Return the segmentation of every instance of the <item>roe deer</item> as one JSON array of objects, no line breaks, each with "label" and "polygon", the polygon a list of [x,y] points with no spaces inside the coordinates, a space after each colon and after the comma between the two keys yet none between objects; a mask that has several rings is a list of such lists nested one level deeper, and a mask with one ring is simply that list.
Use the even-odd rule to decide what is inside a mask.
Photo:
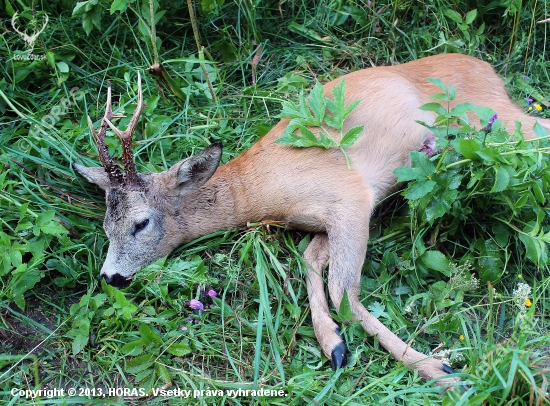
[{"label": "roe deer", "polygon": [[[303,255],[308,268],[307,288],[314,330],[321,347],[335,369],[346,365],[346,348],[336,323],[331,319],[323,282],[323,272],[329,260],[328,289],[333,304],[338,309],[346,290],[355,320],[398,360],[415,369],[426,379],[442,377],[452,370],[436,360],[414,350],[369,313],[359,300],[360,278],[368,241],[370,216],[376,204],[387,195],[395,183],[394,168],[409,164],[410,151],[424,151],[429,154],[435,153],[435,138],[429,130],[414,121],[433,122],[434,113],[418,110],[438,89],[425,79],[433,76],[456,87],[457,98],[453,104],[466,101],[492,107],[509,130],[514,130],[514,120],[523,121],[525,138],[534,138],[534,118],[527,116],[508,97],[502,82],[490,65],[473,57],[456,54],[442,54],[395,66],[369,68],[345,75],[347,85],[346,102],[361,100],[360,104],[346,119],[343,130],[364,125],[362,136],[347,150],[353,169],[348,170],[344,157],[338,149],[307,148],[299,149],[275,143],[289,122],[283,119],[250,149],[237,158],[218,168],[222,151],[221,143],[214,143],[196,155],[178,162],[165,172],[137,174],[133,162],[131,138],[143,106],[141,83],[138,75],[138,105],[126,132],[121,132],[109,121],[118,116],[111,109],[111,92],[108,88],[106,111],[98,132],[90,125],[104,167],[89,168],[74,163],[74,168],[88,180],[106,191],[106,211],[104,227],[110,243],[100,276],[115,286],[125,285],[140,268],[168,254],[181,244],[218,230],[242,228],[249,222],[268,220],[285,222],[289,227],[316,233]],[[108,126],[122,139],[125,173],[113,163],[104,142]],[[323,86],[327,97],[340,79],[336,79]],[[443,377],[439,383],[447,384],[455,380]],[[550,120],[540,120],[545,127],[550,129]]]}]

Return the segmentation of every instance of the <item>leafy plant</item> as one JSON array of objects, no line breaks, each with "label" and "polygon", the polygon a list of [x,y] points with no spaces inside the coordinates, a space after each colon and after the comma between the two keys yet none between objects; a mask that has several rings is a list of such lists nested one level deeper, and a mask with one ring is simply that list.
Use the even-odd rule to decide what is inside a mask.
[{"label": "leafy plant", "polygon": [[[505,270],[516,244],[521,243],[527,259],[540,267],[548,263],[548,244],[550,240],[550,228],[546,214],[546,196],[550,191],[550,177],[547,160],[542,159],[550,148],[546,131],[537,123],[534,129],[539,138],[535,140],[525,140],[519,135],[511,139],[501,127],[493,110],[463,102],[449,110],[438,103],[427,103],[420,108],[437,113],[434,126],[423,123],[440,136],[438,144],[445,149],[433,162],[422,152],[411,152],[412,167],[404,167],[394,170],[399,182],[410,181],[403,193],[418,220],[417,230],[435,227],[432,245],[440,240],[444,241],[455,234],[474,239],[469,242],[469,255],[474,256],[482,280],[496,282]],[[424,263],[428,268],[437,269],[444,266],[443,254],[429,251],[419,244],[418,258],[420,264]],[[429,79],[445,92],[432,96],[439,100],[449,102],[455,98],[456,92],[452,86],[447,87],[437,79]],[[470,110],[476,112],[486,126],[480,130],[471,127],[466,112]],[[441,259],[426,262],[425,255],[429,252]]]},{"label": "leafy plant", "polygon": [[[348,167],[351,169],[351,164],[345,149],[353,145],[362,133],[364,126],[359,126],[349,129],[344,134],[344,122],[346,118],[359,104],[360,100],[352,101],[346,108],[345,93],[346,86],[344,78],[332,89],[333,99],[324,96],[324,88],[318,81],[307,98],[301,93],[299,97],[299,105],[289,101],[282,102],[282,110],[279,117],[291,119],[281,137],[275,141],[281,144],[297,147],[321,147],[325,148],[338,147],[344,156]],[[316,127],[320,129],[317,136],[307,127]],[[295,132],[299,131],[301,135]]]}]

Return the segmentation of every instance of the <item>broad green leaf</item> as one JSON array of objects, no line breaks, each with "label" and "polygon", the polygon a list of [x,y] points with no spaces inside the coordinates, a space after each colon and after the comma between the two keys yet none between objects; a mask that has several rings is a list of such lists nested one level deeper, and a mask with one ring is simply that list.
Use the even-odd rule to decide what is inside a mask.
[{"label": "broad green leaf", "polygon": [[344,293],[341,301],[339,311],[338,309],[338,314],[343,321],[349,321],[353,319],[353,314],[349,300],[348,295],[346,290],[344,290]]},{"label": "broad green leaf", "polygon": [[445,92],[446,95],[447,93],[447,88],[443,81],[441,79],[437,78],[427,78],[426,80],[435,85]]},{"label": "broad green leaf", "polygon": [[344,120],[361,102],[361,100],[356,100],[352,102],[351,102],[345,110],[344,116]]},{"label": "broad green leaf", "polygon": [[128,0],[114,0],[110,8],[110,14],[114,14],[117,11],[121,12],[121,13],[126,11],[128,4]]},{"label": "broad green leaf", "polygon": [[439,195],[437,199],[431,199],[426,208],[424,213],[426,221],[432,223],[436,219],[450,212],[452,205],[456,199],[458,194],[458,190],[448,190]]},{"label": "broad green leaf", "polygon": [[546,199],[540,185],[538,181],[534,181],[531,185],[531,189],[537,201],[542,205],[544,205],[546,201]]},{"label": "broad green leaf", "polygon": [[456,88],[450,84],[449,84],[448,88],[449,94],[449,98],[450,100],[454,100],[456,97]]},{"label": "broad green leaf", "polygon": [[435,165],[424,152],[413,151],[410,154],[412,166],[418,169],[421,174],[427,177],[435,173]]},{"label": "broad green leaf", "polygon": [[492,166],[495,171],[495,181],[493,186],[490,192],[495,193],[500,192],[506,189],[509,183],[510,179],[509,173],[504,167],[500,166]]},{"label": "broad green leaf", "polygon": [[412,168],[407,166],[408,167],[399,167],[395,169],[393,173],[397,176],[397,181],[400,182],[404,182],[418,179],[419,177],[419,172],[416,168]]},{"label": "broad green leaf", "polygon": [[452,116],[458,117],[462,117],[467,111],[471,110],[475,107],[472,103],[468,102],[464,102],[456,105],[452,108],[450,112]]},{"label": "broad green leaf", "polygon": [[533,130],[536,136],[540,138],[540,137],[544,137],[548,135],[548,131],[537,121],[536,121],[533,127]]},{"label": "broad green leaf", "polygon": [[307,99],[310,108],[316,120],[317,126],[321,125],[324,119],[326,108],[324,94],[323,86],[317,81],[308,98]]},{"label": "broad green leaf", "polygon": [[480,157],[475,153],[481,149],[481,145],[477,140],[460,138],[457,143],[453,141],[453,145],[458,151],[458,152],[468,159],[477,159]]},{"label": "broad green leaf", "polygon": [[527,234],[523,233],[519,233],[518,235],[524,246],[526,251],[526,256],[530,261],[539,266],[544,265],[547,261],[547,248],[546,243],[535,238]]},{"label": "broad green leaf", "polygon": [[438,114],[443,115],[447,113],[447,111],[440,103],[434,102],[430,102],[420,106],[420,110],[427,111],[432,111],[437,113]]},{"label": "broad green leaf", "polygon": [[326,116],[325,120],[328,125],[336,129],[341,130],[345,116],[345,92],[346,86],[345,79],[343,79],[332,89],[333,100],[329,99],[325,99],[327,108],[334,116]]},{"label": "broad green leaf", "polygon": [[474,21],[477,15],[477,9],[474,9],[467,13],[464,19],[464,22],[469,25]]},{"label": "broad green leaf", "polygon": [[86,345],[87,344],[89,339],[89,335],[77,334],[74,338],[72,344],[72,349],[73,355],[75,355],[79,354]]},{"label": "broad green leaf", "polygon": [[300,118],[302,117],[302,113],[299,107],[294,103],[288,101],[284,101],[283,103],[282,101],[282,110],[278,117],[283,118],[290,118],[288,119]]},{"label": "broad green leaf", "polygon": [[444,12],[444,14],[452,20],[459,24],[463,24],[463,20],[459,13],[451,9],[445,9]]},{"label": "broad green leaf", "polygon": [[41,227],[47,224],[53,220],[55,216],[55,211],[53,210],[49,210],[47,211],[42,213],[37,216],[36,220],[36,224]]},{"label": "broad green leaf", "polygon": [[437,183],[431,180],[425,181],[418,181],[410,184],[405,193],[405,197],[410,200],[418,199],[426,195],[432,191],[436,184]]},{"label": "broad green leaf", "polygon": [[41,227],[40,226],[41,231],[47,234],[54,235],[58,235],[65,234],[68,232],[67,231],[63,225],[62,225],[56,221],[50,221],[49,223]]},{"label": "broad green leaf", "polygon": [[479,106],[473,105],[473,106],[472,110],[478,115],[480,119],[481,125],[485,126],[488,124],[488,120],[492,118],[496,113],[492,108],[483,106]]},{"label": "broad green leaf", "polygon": [[188,343],[175,343],[170,345],[167,349],[168,352],[173,355],[178,356],[184,356],[190,353],[191,353],[192,350]]},{"label": "broad green leaf", "polygon": [[32,289],[37,282],[39,282],[43,275],[43,273],[33,270],[27,270],[27,264],[23,262],[12,274],[12,278],[8,286],[11,297],[20,309],[25,311],[25,300],[24,295],[27,291]]},{"label": "broad green leaf", "polygon": [[450,263],[443,253],[439,251],[435,250],[426,250],[417,260],[421,261],[427,268],[433,269],[442,273],[447,276],[450,276]]},{"label": "broad green leaf", "polygon": [[145,354],[132,359],[126,363],[126,367],[125,370],[127,373],[136,374],[143,370],[144,370],[153,366],[154,360],[156,356],[155,354]]},{"label": "broad green leaf", "polygon": [[348,130],[341,140],[339,145],[343,148],[347,148],[352,146],[361,135],[363,132],[364,126],[358,126]]},{"label": "broad green leaf", "polygon": [[144,323],[139,324],[139,330],[141,336],[142,336],[144,344],[156,343],[162,345],[162,340],[159,335],[155,332],[153,330],[150,326]]}]

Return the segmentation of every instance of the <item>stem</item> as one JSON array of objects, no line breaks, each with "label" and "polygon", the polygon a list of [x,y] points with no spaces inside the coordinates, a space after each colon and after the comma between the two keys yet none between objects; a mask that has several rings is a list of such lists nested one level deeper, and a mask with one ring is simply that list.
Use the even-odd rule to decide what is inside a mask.
[{"label": "stem", "polygon": [[[199,60],[204,61],[204,48],[201,44],[199,34],[197,27],[196,22],[192,0],[187,0],[187,3],[189,11],[192,28],[196,42]],[[210,80],[206,66],[203,62],[200,62],[200,65],[210,90],[212,98],[216,105],[218,105],[218,101],[212,84]]]},{"label": "stem", "polygon": [[155,17],[154,9],[153,0],[149,0],[150,12],[150,16],[151,30],[150,28],[151,36],[151,40],[153,51],[154,59],[155,63],[159,63],[158,52],[156,45],[156,31],[155,22],[154,15]]}]

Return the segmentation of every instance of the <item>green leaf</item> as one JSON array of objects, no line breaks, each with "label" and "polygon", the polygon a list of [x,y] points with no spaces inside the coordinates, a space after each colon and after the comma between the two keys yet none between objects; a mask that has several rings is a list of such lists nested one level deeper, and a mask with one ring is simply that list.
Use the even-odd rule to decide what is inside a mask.
[{"label": "green leaf", "polygon": [[432,191],[436,184],[437,183],[431,180],[425,181],[417,181],[410,184],[405,193],[405,197],[410,200],[418,199],[426,195]]},{"label": "green leaf", "polygon": [[163,342],[160,336],[155,332],[153,330],[150,326],[144,323],[139,324],[139,330],[141,336],[142,336],[144,344],[156,343],[161,345],[164,343]]},{"label": "green leaf", "polygon": [[110,8],[110,13],[111,15],[118,11],[122,13],[126,11],[128,4],[128,0],[114,0]]},{"label": "green leaf", "polygon": [[333,100],[325,98],[326,105],[329,110],[334,116],[326,116],[325,120],[328,125],[336,129],[341,130],[342,128],[345,116],[345,92],[346,86],[345,79],[343,79],[332,89]]},{"label": "green leaf", "polygon": [[14,271],[12,273],[12,278],[9,285],[10,296],[21,310],[25,310],[25,300],[24,295],[27,291],[32,289],[37,282],[42,278],[43,274],[35,270],[27,270],[27,264],[23,263]]},{"label": "green leaf", "polygon": [[60,235],[68,233],[64,226],[59,223],[56,221],[52,221],[50,222],[44,226],[40,227],[41,231],[47,234],[54,235]]},{"label": "green leaf", "polygon": [[473,105],[473,106],[472,110],[478,115],[480,119],[481,125],[485,126],[488,124],[488,120],[492,118],[496,113],[492,108],[484,106],[479,106]]},{"label": "green leaf", "polygon": [[40,227],[44,226],[49,223],[54,219],[55,215],[55,211],[53,210],[49,210],[47,211],[42,213],[37,216],[36,220],[36,224]]},{"label": "green leaf", "polygon": [[125,355],[130,356],[135,356],[140,355],[143,351],[143,347],[144,345],[143,340],[138,340],[126,344],[121,348],[121,352]]},{"label": "green leaf", "polygon": [[547,261],[547,247],[546,243],[535,238],[527,234],[523,233],[519,233],[518,235],[524,246],[526,251],[526,256],[530,261],[539,266],[544,265]]},{"label": "green leaf", "polygon": [[156,355],[154,354],[145,354],[132,359],[128,362],[127,362],[125,370],[127,373],[136,374],[144,370],[153,366]]},{"label": "green leaf", "polygon": [[457,117],[462,117],[466,112],[471,110],[475,107],[472,103],[468,102],[464,102],[456,105],[452,108],[450,112],[452,116]]},{"label": "green leaf", "polygon": [[309,96],[307,100],[312,113],[316,120],[316,124],[317,126],[321,125],[324,119],[326,109],[323,86],[317,81]]},{"label": "green leaf", "polygon": [[355,127],[347,131],[345,135],[342,138],[340,142],[340,146],[343,148],[347,148],[352,146],[361,135],[363,133],[364,125],[356,127]]},{"label": "green leaf", "polygon": [[435,85],[445,92],[446,95],[448,90],[446,86],[442,80],[438,78],[427,78],[426,80]]},{"label": "green leaf", "polygon": [[475,153],[481,149],[481,145],[477,140],[460,138],[457,143],[452,143],[461,155],[468,159],[477,159],[480,157]]},{"label": "green leaf", "polygon": [[490,192],[495,193],[500,192],[506,189],[509,183],[510,179],[509,173],[504,167],[500,166],[492,166],[495,171],[495,181],[493,186]]},{"label": "green leaf", "polygon": [[397,176],[397,181],[400,182],[404,182],[408,181],[415,180],[418,178],[419,174],[417,169],[416,168],[406,167],[399,167],[395,169],[393,173]]},{"label": "green leaf", "polygon": [[348,295],[346,290],[344,290],[344,293],[341,301],[339,311],[338,309],[338,314],[340,317],[342,321],[351,321],[353,318],[353,314],[349,300]]},{"label": "green leaf", "polygon": [[170,345],[167,349],[168,352],[173,355],[178,356],[184,356],[190,353],[191,353],[192,350],[188,343],[175,343]]},{"label": "green leaf", "polygon": [[536,136],[540,138],[540,137],[544,137],[548,135],[548,132],[545,127],[544,127],[537,121],[536,121],[533,127],[533,130]]},{"label": "green leaf", "polygon": [[435,166],[426,154],[422,152],[413,151],[410,154],[412,166],[418,169],[419,173],[426,177],[430,176],[434,174],[436,170]]},{"label": "green leaf", "polygon": [[467,13],[464,19],[464,22],[469,25],[474,21],[477,15],[477,9],[474,9]]},{"label": "green leaf", "polygon": [[462,16],[461,18],[460,14],[455,11],[451,9],[446,9],[445,11],[444,9],[444,14],[452,20],[458,23],[459,24],[463,23]]},{"label": "green leaf", "polygon": [[433,269],[442,273],[447,276],[450,276],[450,263],[448,259],[440,251],[434,250],[427,250],[418,258],[427,268]]},{"label": "green leaf", "polygon": [[61,62],[57,62],[56,65],[59,71],[59,72],[64,73],[68,73],[69,71],[69,67],[67,63],[66,62],[60,61]]},{"label": "green leaf", "polygon": [[426,111],[432,111],[438,113],[436,114],[444,115],[448,112],[447,111],[440,103],[434,102],[429,102],[419,107],[421,110]]},{"label": "green leaf", "polygon": [[73,355],[75,355],[79,354],[86,345],[87,344],[89,339],[89,335],[78,334],[73,338],[72,349]]}]

